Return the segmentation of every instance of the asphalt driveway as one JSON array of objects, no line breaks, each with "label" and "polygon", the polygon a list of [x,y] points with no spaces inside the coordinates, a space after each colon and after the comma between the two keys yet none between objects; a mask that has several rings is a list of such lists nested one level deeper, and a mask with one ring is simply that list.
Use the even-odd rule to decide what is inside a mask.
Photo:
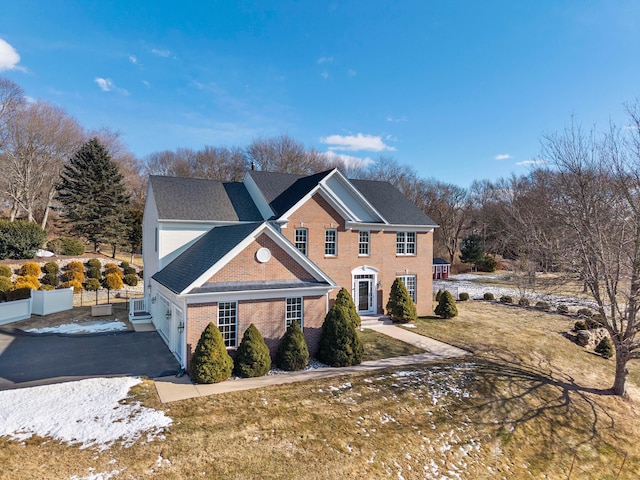
[{"label": "asphalt driveway", "polygon": [[146,376],[152,378],[175,374],[179,368],[179,364],[160,337],[157,332],[115,332],[104,334],[74,335],[48,334],[30,334],[18,330],[0,329],[0,390],[40,385],[94,377],[125,376]]}]

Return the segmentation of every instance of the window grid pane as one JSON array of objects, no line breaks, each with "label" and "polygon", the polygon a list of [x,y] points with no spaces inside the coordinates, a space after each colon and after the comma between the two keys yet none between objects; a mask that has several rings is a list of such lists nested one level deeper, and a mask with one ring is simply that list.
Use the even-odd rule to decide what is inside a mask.
[{"label": "window grid pane", "polygon": [[222,335],[226,347],[237,347],[237,302],[222,302],[218,304],[218,327]]},{"label": "window grid pane", "polygon": [[416,252],[416,236],[415,232],[407,232],[406,235],[406,254],[409,254],[414,255]]},{"label": "window grid pane", "polygon": [[301,297],[295,298],[286,298],[286,329],[295,321],[303,328],[303,301]]},{"label": "window grid pane", "polygon": [[335,256],[337,253],[337,229],[326,229],[325,232],[325,255],[330,256]]},{"label": "window grid pane", "polygon": [[369,232],[365,231],[361,231],[360,233],[359,231],[359,255],[369,255]]},{"label": "window grid pane", "polygon": [[307,248],[308,230],[305,228],[299,228],[295,230],[295,245],[298,250],[305,255],[307,255]]},{"label": "window grid pane", "polygon": [[417,303],[416,290],[416,275],[400,275],[396,278],[400,278],[403,282],[408,292],[414,303]]},{"label": "window grid pane", "polygon": [[397,246],[396,253],[399,254],[404,254],[405,252],[405,232],[397,232]]}]

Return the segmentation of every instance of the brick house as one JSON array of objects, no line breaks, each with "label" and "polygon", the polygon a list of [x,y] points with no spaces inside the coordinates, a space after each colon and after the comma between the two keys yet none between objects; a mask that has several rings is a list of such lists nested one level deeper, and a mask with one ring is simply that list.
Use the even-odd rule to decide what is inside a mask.
[{"label": "brick house", "polygon": [[143,224],[143,252],[146,297],[131,301],[130,316],[131,322],[152,322],[178,360],[185,366],[204,328],[211,321],[218,324],[228,349],[236,349],[247,327],[254,322],[273,354],[289,323],[295,321],[301,324],[312,355],[316,352],[323,320],[341,286],[351,291],[359,313],[363,315],[383,314],[392,281],[401,276],[415,302],[419,315],[432,314],[432,245],[435,223],[388,182],[349,180],[335,169],[310,176],[250,171],[242,182],[224,182],[200,179],[152,176],[149,180]]}]

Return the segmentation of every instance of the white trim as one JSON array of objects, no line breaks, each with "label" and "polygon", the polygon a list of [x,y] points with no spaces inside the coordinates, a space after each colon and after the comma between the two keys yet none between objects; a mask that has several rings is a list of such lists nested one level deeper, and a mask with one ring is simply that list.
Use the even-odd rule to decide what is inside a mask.
[{"label": "white trim", "polygon": [[414,231],[420,233],[428,233],[433,232],[436,226],[414,225],[388,224],[368,223],[350,222],[348,221],[344,223],[347,230],[362,230],[367,229],[371,231]]},{"label": "white trim", "polygon": [[272,299],[292,297],[308,297],[325,295],[338,286],[334,285],[332,286],[302,287],[290,288],[279,288],[256,290],[244,290],[217,292],[206,292],[189,294],[184,297],[188,305],[211,302],[228,301],[227,299],[248,300],[257,300]]},{"label": "white trim", "polygon": [[274,212],[273,211],[264,197],[260,189],[255,182],[251,175],[251,170],[244,175],[243,183],[250,196],[256,205],[258,209],[264,220],[266,220],[274,216]]},{"label": "white trim", "polygon": [[[357,310],[359,314],[373,314],[377,313],[377,305],[378,301],[377,288],[379,270],[371,266],[366,265],[362,265],[351,270],[351,282],[352,286],[351,293]],[[360,281],[368,281],[370,285],[369,297],[371,302],[367,310],[359,310],[358,286]],[[358,275],[366,275],[372,277],[368,279],[354,278]]]}]

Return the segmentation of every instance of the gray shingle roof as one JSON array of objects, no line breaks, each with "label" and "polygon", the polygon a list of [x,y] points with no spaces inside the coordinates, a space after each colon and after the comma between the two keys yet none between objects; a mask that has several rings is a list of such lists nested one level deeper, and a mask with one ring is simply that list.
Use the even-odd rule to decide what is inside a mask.
[{"label": "gray shingle roof", "polygon": [[223,182],[207,179],[154,176],[149,178],[160,219],[168,220],[217,221],[246,221],[251,222],[262,221],[262,217],[242,182]]},{"label": "gray shingle roof", "polygon": [[287,211],[312,190],[324,178],[333,170],[323,172],[308,176],[304,176],[282,173],[255,171],[250,172],[251,176],[274,212],[275,216],[279,217]]},{"label": "gray shingle roof", "polygon": [[246,291],[267,290],[277,290],[299,288],[325,286],[329,286],[329,283],[312,279],[307,280],[291,281],[274,281],[252,282],[234,282],[207,284],[202,287],[195,288],[189,293],[201,293],[224,292]]},{"label": "gray shingle roof", "polygon": [[429,217],[395,187],[388,182],[384,181],[366,180],[349,180],[388,222],[395,225],[413,225],[436,226],[436,222]]},{"label": "gray shingle roof", "polygon": [[260,222],[227,226],[215,227],[200,238],[191,246],[161,270],[151,277],[175,293],[179,293],[184,290],[229,252],[259,226]]}]

